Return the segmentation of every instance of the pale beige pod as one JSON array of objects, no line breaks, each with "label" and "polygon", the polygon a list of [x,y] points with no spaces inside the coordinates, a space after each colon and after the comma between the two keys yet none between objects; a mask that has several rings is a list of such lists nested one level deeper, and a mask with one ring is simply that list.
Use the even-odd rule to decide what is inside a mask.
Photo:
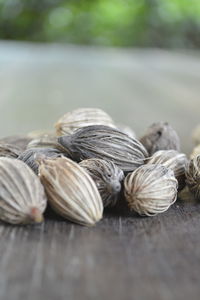
[{"label": "pale beige pod", "polygon": [[71,134],[77,129],[87,126],[94,125],[104,125],[109,126],[114,128],[116,127],[112,119],[107,113],[100,109],[96,108],[80,108],[75,110],[74,110],[65,114],[65,115],[61,117],[55,125],[56,131],[58,136],[66,135]]},{"label": "pale beige pod", "polygon": [[93,225],[102,218],[103,208],[102,200],[94,182],[84,169],[70,159],[64,157],[48,160],[49,159],[40,160],[39,175],[44,186],[50,203],[53,209],[60,215],[67,219],[79,224],[90,226]]},{"label": "pale beige pod", "polygon": [[0,158],[0,220],[13,224],[20,224],[39,223],[43,221],[43,213],[46,207],[47,201],[44,189],[39,179],[29,167],[24,163],[16,159],[6,158]]},{"label": "pale beige pod", "polygon": [[128,174],[124,182],[124,191],[125,197],[131,210],[135,210],[138,214],[146,216],[153,216],[157,214],[165,212],[176,200],[177,196],[177,181],[172,170],[168,169],[164,166],[160,165],[143,165],[137,169],[133,172]]},{"label": "pale beige pod", "polygon": [[199,154],[200,156],[200,144],[196,146],[193,150],[190,156],[191,160],[192,159],[198,156]]},{"label": "pale beige pod", "polygon": [[179,190],[183,189],[185,185],[185,176],[186,168],[188,163],[188,159],[184,153],[179,153],[178,151],[174,150],[162,150],[155,152],[152,157],[149,158],[147,162],[149,164],[159,164],[163,165],[168,168],[169,168],[174,171],[174,174],[179,184]]}]

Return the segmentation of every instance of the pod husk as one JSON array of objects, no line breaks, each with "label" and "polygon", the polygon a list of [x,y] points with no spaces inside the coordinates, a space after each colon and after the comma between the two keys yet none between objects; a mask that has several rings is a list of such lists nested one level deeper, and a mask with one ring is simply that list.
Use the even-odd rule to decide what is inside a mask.
[{"label": "pod husk", "polygon": [[84,127],[78,130],[73,134],[69,136],[63,136],[58,138],[58,142],[70,152],[71,157],[75,160],[79,162],[85,159],[94,158],[104,159],[111,161],[119,167],[122,171],[126,172],[130,172],[134,170],[143,164],[148,155],[147,151],[141,143],[118,130],[107,126],[98,125],[96,126],[92,126]]}]

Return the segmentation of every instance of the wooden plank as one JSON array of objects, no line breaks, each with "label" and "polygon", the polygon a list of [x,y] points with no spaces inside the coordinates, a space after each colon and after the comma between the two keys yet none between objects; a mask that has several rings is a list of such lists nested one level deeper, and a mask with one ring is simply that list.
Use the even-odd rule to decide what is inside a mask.
[{"label": "wooden plank", "polygon": [[194,299],[199,299],[199,266],[200,254],[199,250],[200,244],[199,234],[200,218],[200,205],[178,203],[165,214],[152,218],[140,218],[132,216],[125,211],[109,214],[94,228],[86,228],[71,224],[61,220],[48,220],[43,226],[26,228],[21,227],[1,226],[0,261],[0,299],[36,299],[47,298],[51,300],[64,298],[71,299],[134,299],[186,299],[190,297]]}]

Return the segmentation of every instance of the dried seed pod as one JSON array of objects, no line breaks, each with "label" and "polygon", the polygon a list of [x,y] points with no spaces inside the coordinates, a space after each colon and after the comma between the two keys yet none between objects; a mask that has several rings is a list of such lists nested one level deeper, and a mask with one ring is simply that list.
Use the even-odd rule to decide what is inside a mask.
[{"label": "dried seed pod", "polygon": [[196,146],[193,150],[190,156],[191,159],[195,158],[196,156],[200,155],[200,144]]},{"label": "dried seed pod", "polygon": [[28,144],[27,149],[44,148],[52,148],[56,149],[65,154],[65,156],[70,157],[69,151],[65,148],[60,145],[57,140],[57,137],[53,136],[44,135],[36,139],[34,139]]},{"label": "dried seed pod", "polygon": [[0,219],[6,222],[13,224],[18,224],[39,223],[43,221],[43,217],[42,215],[46,207],[47,200],[44,191],[44,189],[38,177],[34,173],[26,164],[21,161],[16,159],[4,158],[0,158]]},{"label": "dried seed pod", "polygon": [[31,140],[30,138],[26,136],[17,135],[15,136],[8,136],[0,139],[0,144],[6,144],[11,145],[18,148],[21,152],[25,151],[28,144]]},{"label": "dried seed pod", "polygon": [[18,159],[23,161],[25,163],[38,175],[38,171],[39,165],[38,161],[39,159],[48,158],[54,158],[64,156],[64,153],[60,152],[58,149],[52,148],[35,148],[31,149],[28,149],[19,156]]},{"label": "dried seed pod", "polygon": [[146,150],[140,142],[135,139],[130,138],[130,137],[118,130],[107,126],[97,125],[95,126],[90,126],[84,127],[78,130],[72,135],[59,137],[58,140],[61,145],[67,148],[71,155],[74,160],[79,161],[90,158],[98,158],[107,160],[111,161],[116,164],[119,168],[125,172],[129,172],[134,170],[138,167],[145,163],[144,161],[148,154],[147,154]]},{"label": "dried seed pod", "polygon": [[196,199],[200,199],[200,154],[190,161],[186,172],[186,182],[190,190],[194,195]]},{"label": "dried seed pod", "polygon": [[19,148],[11,144],[0,144],[0,157],[3,157],[16,158],[20,155],[21,151]]},{"label": "dried seed pod", "polygon": [[97,188],[94,182],[84,169],[78,165],[78,164],[67,158],[55,158],[57,159],[45,160],[40,160],[39,175],[44,186],[50,203],[53,209],[59,214],[65,218],[79,224],[86,225],[93,225],[102,218],[103,208],[103,204]]},{"label": "dried seed pod", "polygon": [[81,128],[85,126],[96,125],[104,125],[112,127],[115,127],[113,121],[109,115],[102,110],[97,108],[80,108],[70,112],[66,113],[65,115],[61,117],[55,125],[58,137],[59,136],[71,134],[77,129]]},{"label": "dried seed pod", "polygon": [[134,131],[129,126],[121,124],[119,124],[118,127],[119,130],[126,134],[130,137],[136,139],[136,135]]},{"label": "dried seed pod", "polygon": [[194,140],[195,145],[199,145],[200,143],[200,125],[198,125],[193,131],[192,136],[193,142]]},{"label": "dried seed pod", "polygon": [[117,200],[117,196],[118,196],[121,189],[121,183],[124,177],[124,174],[122,170],[116,166],[113,162],[94,158],[92,159],[83,160],[79,165],[85,169],[95,182],[101,196],[103,203],[104,207],[105,207],[109,205],[115,205]]},{"label": "dried seed pod", "polygon": [[46,130],[34,130],[36,131],[29,132],[27,136],[32,140],[34,139],[38,139],[44,137],[49,137],[49,139],[50,139],[56,136],[56,135],[54,131]]},{"label": "dried seed pod", "polygon": [[175,150],[162,150],[155,152],[152,157],[148,160],[148,164],[159,164],[163,165],[168,168],[169,168],[174,171],[174,174],[179,184],[179,190],[183,189],[185,185],[185,174],[186,168],[188,161],[186,155],[182,153],[180,153]]},{"label": "dried seed pod", "polygon": [[141,144],[142,143],[149,153],[151,155],[157,151],[162,150],[175,150],[180,151],[180,141],[178,136],[175,130],[166,122],[159,122],[151,125],[147,130],[145,134],[140,140]]},{"label": "dried seed pod", "polygon": [[144,165],[139,168],[133,172],[128,174],[124,182],[124,189],[125,197],[128,202],[130,209],[135,211],[141,215],[152,216],[164,212],[176,201],[177,195],[177,181],[174,176],[174,172],[162,165]]}]

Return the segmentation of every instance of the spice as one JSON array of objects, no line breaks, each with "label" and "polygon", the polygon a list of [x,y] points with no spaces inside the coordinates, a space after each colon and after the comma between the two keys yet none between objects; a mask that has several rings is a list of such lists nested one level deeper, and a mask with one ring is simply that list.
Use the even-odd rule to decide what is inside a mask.
[{"label": "spice", "polygon": [[145,134],[140,140],[149,153],[149,155],[153,155],[156,151],[163,150],[175,150],[180,151],[180,141],[178,136],[175,130],[166,122],[159,122],[151,125],[147,130]]},{"label": "spice", "polygon": [[130,209],[136,211],[138,214],[146,216],[153,216],[159,213],[165,212],[176,200],[177,196],[177,188],[178,186],[177,181],[174,176],[174,172],[164,166],[160,165],[147,165],[142,166],[133,172],[127,175],[124,182],[124,189],[125,197],[128,202]]},{"label": "spice", "polygon": [[121,124],[119,124],[118,127],[119,130],[126,134],[130,137],[136,139],[136,135],[134,131],[129,126]]},{"label": "spice", "polygon": [[20,224],[39,223],[43,221],[43,217],[42,215],[46,207],[47,200],[44,191],[43,187],[38,177],[34,173],[26,164],[21,161],[16,159],[4,158],[0,158],[0,220],[13,224]]},{"label": "spice", "polygon": [[38,174],[39,162],[38,164],[39,159],[48,158],[54,158],[64,156],[64,153],[60,152],[58,149],[52,148],[35,148],[31,149],[28,149],[19,156],[18,159],[23,161],[25,163],[37,174]]},{"label": "spice", "polygon": [[0,157],[5,157],[16,158],[20,155],[21,151],[18,147],[11,144],[0,144]]},{"label": "spice", "polygon": [[104,125],[108,126],[115,127],[114,123],[110,116],[102,110],[97,108],[80,108],[70,112],[66,113],[65,115],[61,117],[55,125],[56,131],[58,136],[66,135],[71,134],[77,129],[81,128],[85,126],[96,125]]},{"label": "spice", "polygon": [[18,135],[14,136],[8,136],[0,139],[0,144],[7,144],[11,146],[17,147],[21,152],[25,151],[28,144],[31,140],[28,136]]},{"label": "spice", "polygon": [[101,198],[97,188],[93,180],[81,166],[67,158],[57,158],[49,160],[48,159],[40,160],[39,175],[44,186],[50,203],[53,209],[60,215],[67,219],[79,224],[92,226],[102,218],[103,206]]},{"label": "spice", "polygon": [[185,174],[186,168],[188,161],[186,155],[182,153],[180,153],[175,150],[161,150],[156,152],[155,152],[152,157],[148,160],[148,164],[159,164],[163,165],[168,168],[169,168],[173,171],[175,176],[178,181],[179,186],[179,190],[183,189],[185,185]]},{"label": "spice", "polygon": [[111,161],[116,164],[119,168],[125,172],[129,172],[134,170],[143,164],[144,164],[144,161],[148,155],[146,150],[140,142],[135,139],[131,138],[125,134],[118,130],[107,126],[97,125],[95,126],[90,126],[84,127],[78,130],[74,134],[67,136],[63,136],[58,138],[58,142],[67,149],[70,153],[71,157],[75,160],[79,162],[82,160],[92,158],[98,158],[107,160]]},{"label": "spice", "polygon": [[190,190],[193,194],[195,198],[196,199],[200,200],[200,155],[199,155],[190,160],[186,173],[186,182]]},{"label": "spice", "polygon": [[120,191],[121,191],[121,184],[124,177],[124,175],[123,171],[116,166],[113,162],[95,158],[91,159],[83,160],[80,164],[80,166],[84,168],[93,179],[98,189],[102,199],[104,207],[108,206],[109,205],[115,205]]},{"label": "spice", "polygon": [[193,150],[190,156],[191,159],[195,158],[196,156],[200,155],[200,144],[196,146]]}]

